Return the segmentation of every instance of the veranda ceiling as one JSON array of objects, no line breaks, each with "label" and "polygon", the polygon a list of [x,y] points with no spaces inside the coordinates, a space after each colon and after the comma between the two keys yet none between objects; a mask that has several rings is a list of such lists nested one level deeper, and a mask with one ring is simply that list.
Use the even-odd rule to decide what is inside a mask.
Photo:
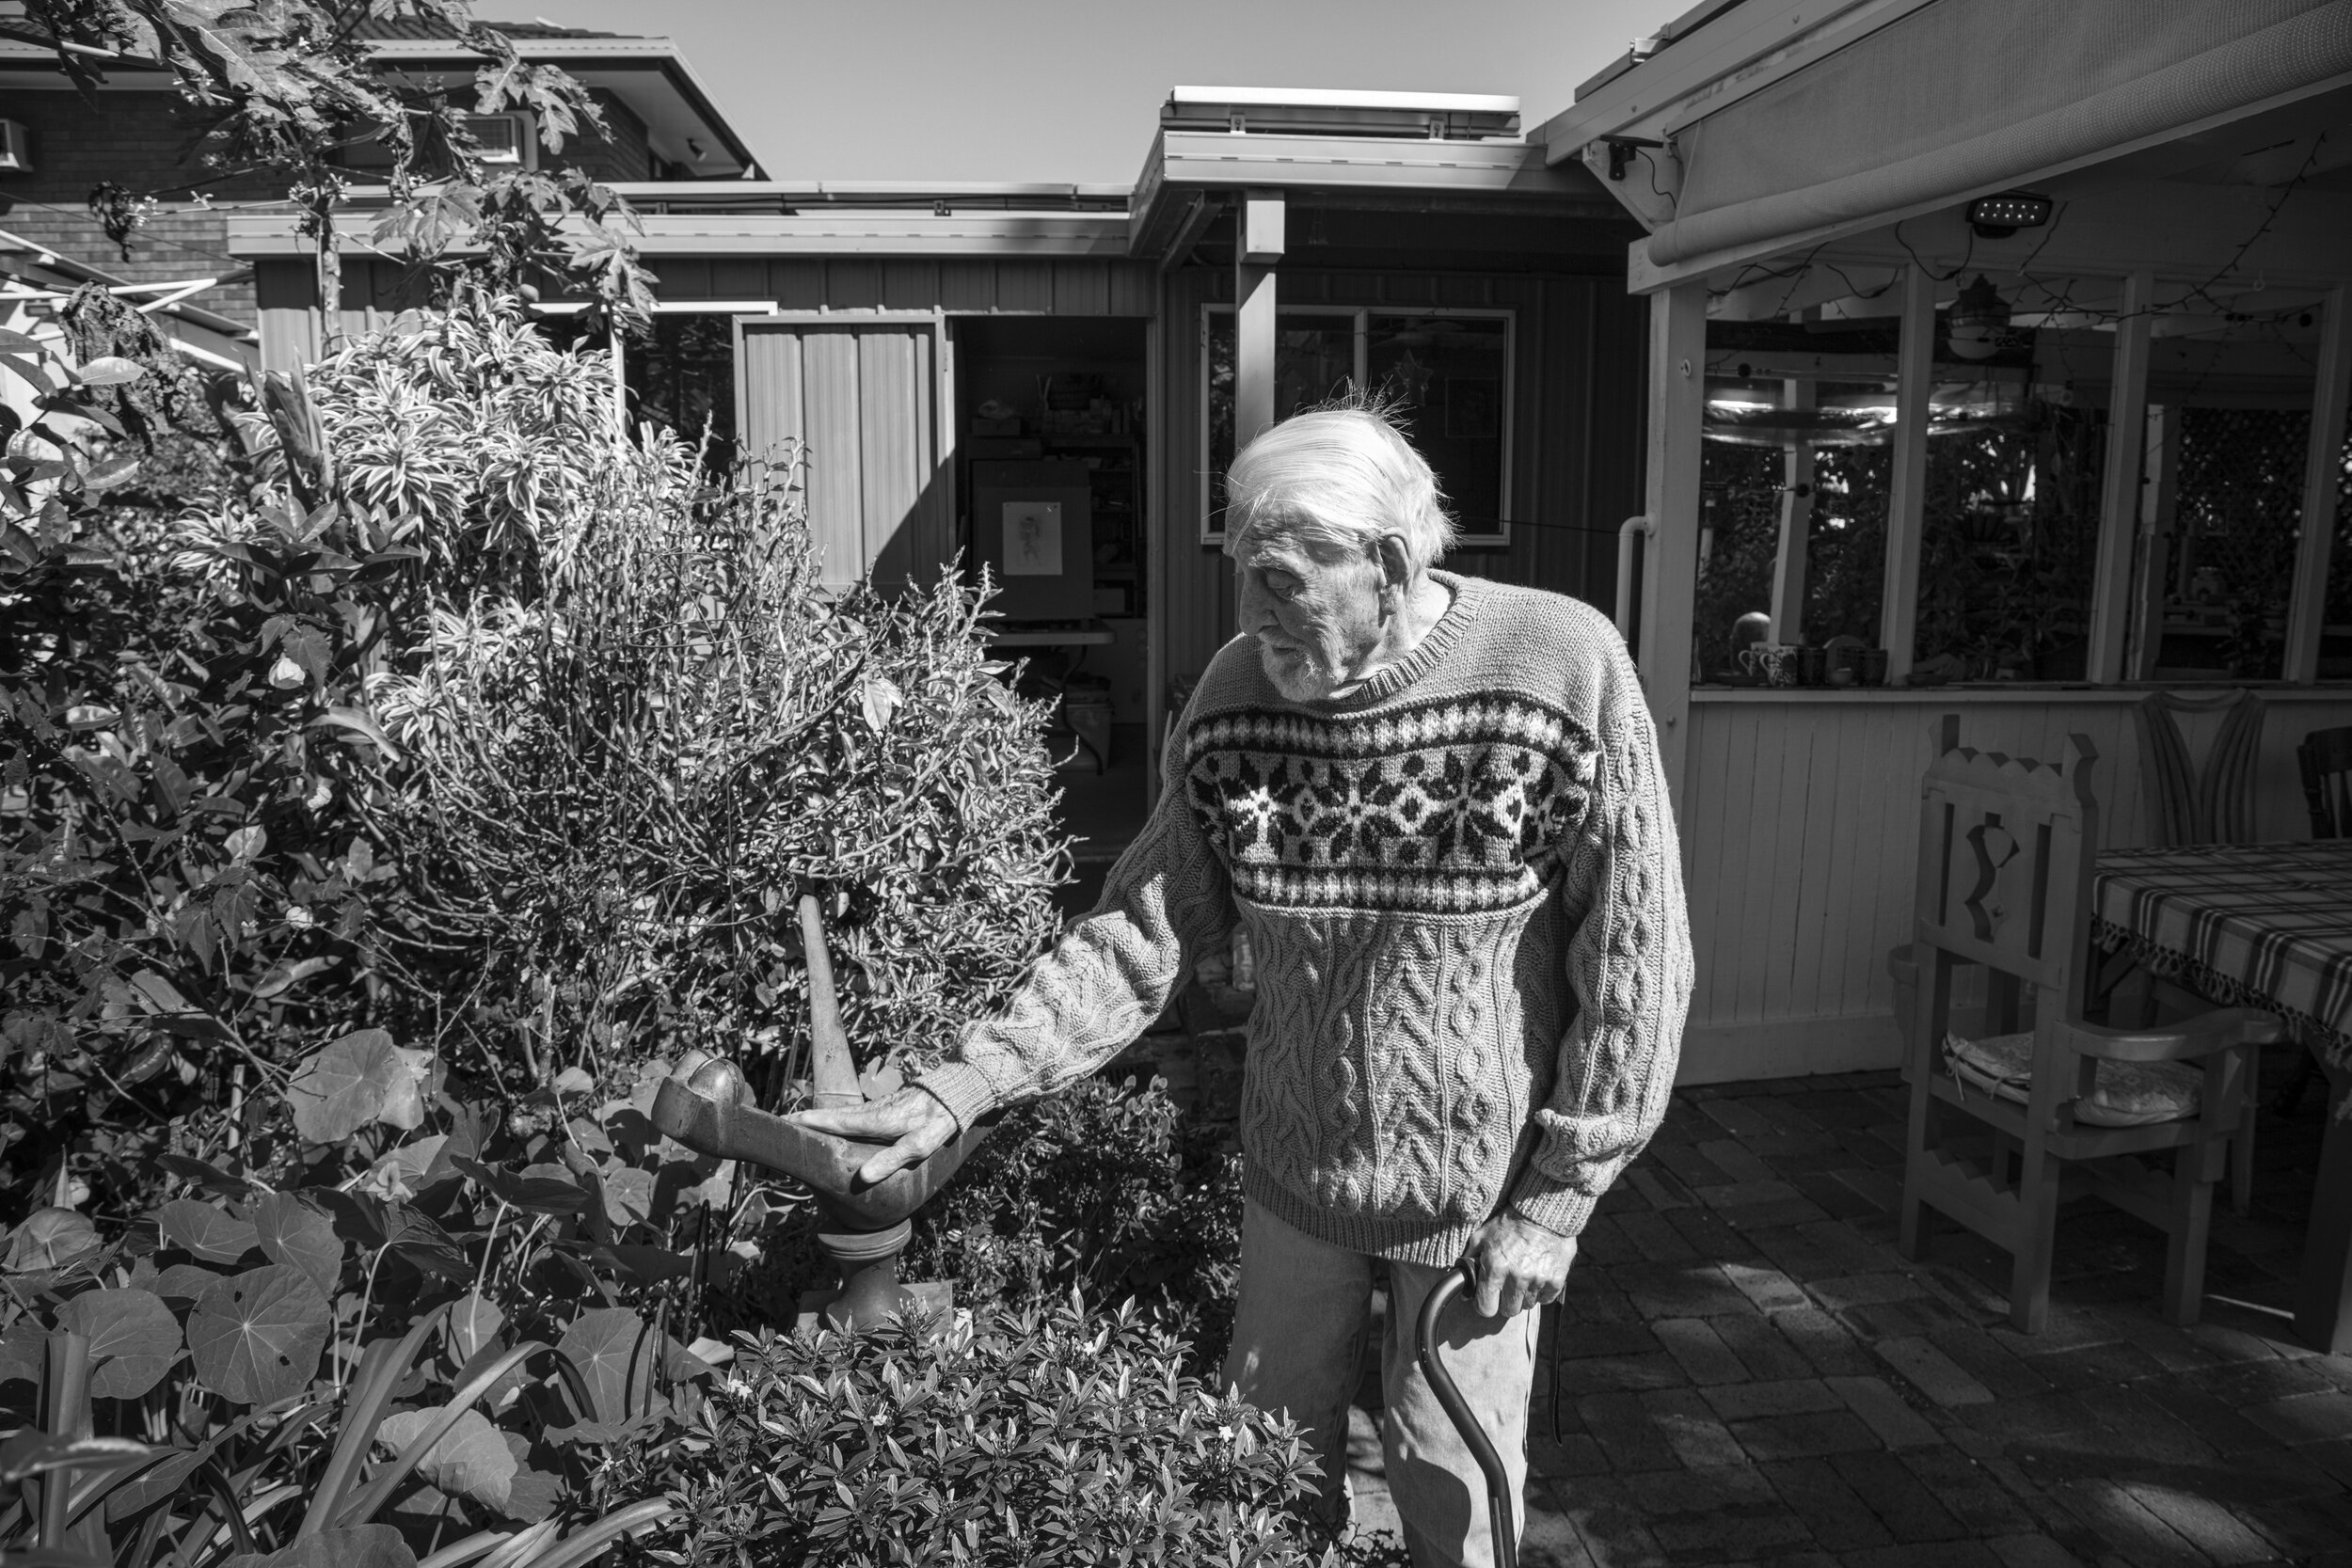
[{"label": "veranda ceiling", "polygon": [[[2106,271],[2131,271],[2177,247],[2185,270],[2197,273],[2218,244],[2223,263],[2283,188],[2299,198],[2260,233],[2267,258],[2233,258],[2312,281],[2342,270],[2347,198],[2332,190],[2352,164],[2352,135],[2338,129],[2352,74],[2352,0],[1844,0],[1803,13],[1753,1],[1696,12],[1657,55],[1595,87],[1540,132],[1554,161],[1581,154],[1601,170],[1618,141],[1615,192],[1653,231],[1633,248],[1631,280],[1645,289],[1813,246],[1851,261],[1964,234],[1956,209],[1974,196],[2027,185],[2080,202],[2064,250],[2095,245]],[[2037,234],[1979,258],[2032,250]]]}]

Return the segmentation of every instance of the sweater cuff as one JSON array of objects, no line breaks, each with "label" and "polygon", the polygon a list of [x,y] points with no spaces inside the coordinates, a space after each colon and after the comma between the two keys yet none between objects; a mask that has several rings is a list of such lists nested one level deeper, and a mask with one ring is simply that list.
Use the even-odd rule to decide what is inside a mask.
[{"label": "sweater cuff", "polygon": [[1578,1237],[1590,1219],[1598,1201],[1597,1196],[1579,1190],[1530,1167],[1517,1184],[1508,1206],[1511,1212],[1564,1237]]},{"label": "sweater cuff", "polygon": [[978,1069],[961,1060],[945,1062],[917,1078],[914,1085],[935,1097],[953,1116],[961,1132],[968,1132],[977,1122],[997,1107],[1001,1101],[994,1087]]}]

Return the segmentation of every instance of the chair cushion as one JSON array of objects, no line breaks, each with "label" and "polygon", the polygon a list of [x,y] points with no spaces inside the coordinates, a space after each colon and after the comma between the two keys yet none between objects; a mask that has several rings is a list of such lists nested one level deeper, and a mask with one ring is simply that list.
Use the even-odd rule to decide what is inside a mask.
[{"label": "chair cushion", "polygon": [[[2202,1072],[2178,1064],[2101,1062],[2091,1095],[2075,1101],[2075,1119],[2088,1126],[2134,1127],[2193,1117],[2201,1104]],[[1945,1043],[1946,1064],[1963,1085],[2023,1104],[2029,1099],[2035,1035],[2026,1032],[1972,1039],[1948,1032]]]}]

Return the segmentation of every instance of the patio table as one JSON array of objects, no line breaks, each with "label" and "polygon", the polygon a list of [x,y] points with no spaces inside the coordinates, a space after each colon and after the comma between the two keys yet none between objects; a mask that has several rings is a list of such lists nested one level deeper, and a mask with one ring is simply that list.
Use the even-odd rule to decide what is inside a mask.
[{"label": "patio table", "polygon": [[2094,935],[2106,949],[2125,948],[2155,974],[2176,978],[2220,1003],[2262,1008],[2285,1018],[2317,1050],[2329,1083],[2328,1113],[2296,1302],[2296,1332],[2306,1343],[2331,1354],[2352,1349],[2352,1130],[2344,1114],[2352,1092],[2352,840],[2304,843],[2113,850],[2098,857],[2093,892]]}]

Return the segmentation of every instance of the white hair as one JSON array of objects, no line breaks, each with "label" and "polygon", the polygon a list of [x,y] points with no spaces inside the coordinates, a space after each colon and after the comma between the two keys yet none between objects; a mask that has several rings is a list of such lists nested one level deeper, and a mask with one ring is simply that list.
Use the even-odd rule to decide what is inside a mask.
[{"label": "white hair", "polygon": [[1429,464],[1380,406],[1325,407],[1295,415],[1259,435],[1236,458],[1228,472],[1227,554],[1237,555],[1254,537],[1279,536],[1306,539],[1370,554],[1379,537],[1391,534],[1402,537],[1410,568],[1417,573],[1434,564],[1454,543],[1455,529]]}]

